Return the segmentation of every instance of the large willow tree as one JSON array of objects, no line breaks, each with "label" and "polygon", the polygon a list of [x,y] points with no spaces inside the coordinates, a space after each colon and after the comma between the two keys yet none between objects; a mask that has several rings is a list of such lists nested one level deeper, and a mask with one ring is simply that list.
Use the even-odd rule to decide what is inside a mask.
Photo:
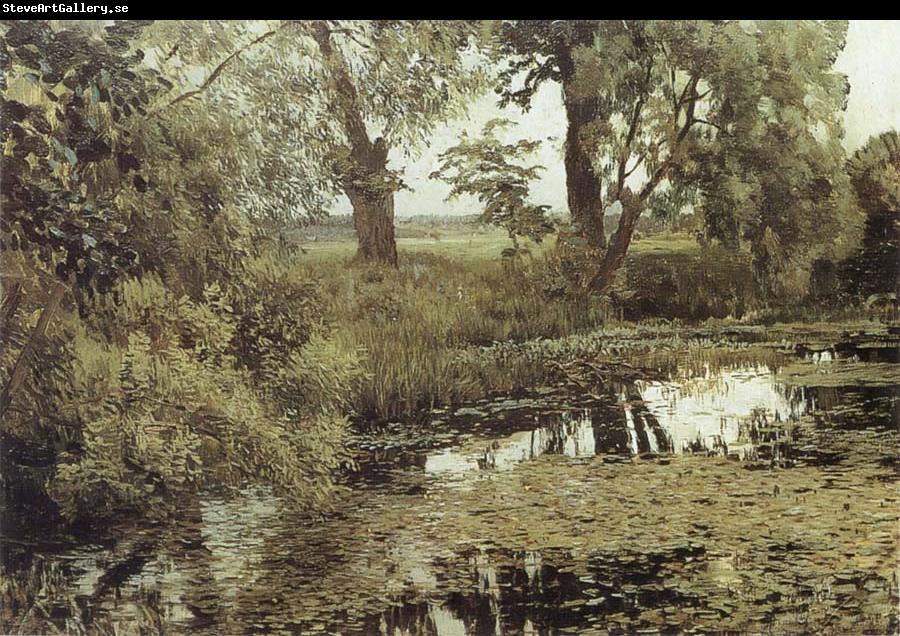
[{"label": "large willow tree", "polygon": [[[841,117],[848,90],[846,79],[832,67],[844,45],[847,25],[842,22],[788,21],[610,21],[513,21],[498,28],[497,48],[509,62],[501,100],[527,106],[541,84],[550,80],[561,84],[568,124],[565,155],[569,207],[575,227],[597,258],[588,284],[595,293],[608,291],[627,253],[638,218],[663,190],[685,194],[701,210],[711,235],[731,243],[745,241],[752,246],[758,272],[764,277],[776,272],[796,249],[835,232],[846,187],[842,174]],[[604,215],[613,207],[622,209],[616,230],[608,238],[604,232]]]},{"label": "large willow tree", "polygon": [[170,56],[160,48],[160,64],[180,75],[182,85],[192,76],[196,87],[172,98],[171,108],[204,98],[211,117],[229,116],[254,125],[259,146],[249,174],[255,175],[245,189],[249,205],[280,214],[316,214],[344,193],[351,203],[360,259],[396,265],[397,258],[393,224],[395,192],[404,187],[399,161],[415,152],[442,122],[462,114],[470,97],[485,85],[475,46],[477,27],[470,23],[446,21],[317,21],[268,23],[171,23],[159,25],[168,43],[177,42]]}]

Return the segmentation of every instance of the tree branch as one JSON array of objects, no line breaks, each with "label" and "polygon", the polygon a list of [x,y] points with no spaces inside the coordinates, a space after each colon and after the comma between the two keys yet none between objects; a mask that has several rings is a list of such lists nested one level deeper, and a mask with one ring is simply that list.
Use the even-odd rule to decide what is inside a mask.
[{"label": "tree branch", "polygon": [[351,40],[361,47],[367,49],[371,49],[371,46],[359,40],[355,35],[353,30],[348,28],[335,28],[333,29],[329,29],[329,32],[333,34],[338,34],[345,35]]},{"label": "tree branch", "polygon": [[705,124],[706,125],[716,128],[717,130],[721,130],[721,126],[718,125],[707,120],[700,118],[694,118],[693,123]]},{"label": "tree branch", "polygon": [[234,51],[218,64],[202,84],[178,96],[157,110],[157,111],[171,107],[181,102],[196,96],[206,90],[219,77],[229,64],[238,58],[245,52],[251,48],[265,41],[292,23],[290,22],[283,22],[280,26],[261,35],[245,45]]},{"label": "tree branch", "polygon": [[692,76],[686,83],[683,89],[681,94],[678,99],[677,106],[677,111],[681,112],[680,111],[681,106],[687,101],[687,95],[692,92],[696,89],[696,85],[699,80],[699,76]]},{"label": "tree branch", "polygon": [[[697,122],[694,115],[697,99],[696,87],[699,82],[699,75],[694,75],[685,87],[674,115],[674,123],[677,128],[683,104],[687,104],[685,115],[685,123],[678,129],[674,143],[667,158],[660,165],[638,194],[638,198],[643,201],[651,194],[666,175],[674,161],[680,145],[687,136],[692,125]],[[690,92],[692,98],[686,99]]]},{"label": "tree branch", "polygon": [[712,92],[711,88],[700,94],[695,94],[690,97],[683,99],[684,103],[691,102],[695,102],[700,100],[704,98]]},{"label": "tree branch", "polygon": [[627,171],[624,175],[626,179],[633,174],[638,167],[642,164],[644,159],[644,155],[639,156],[637,161],[631,169]]},{"label": "tree branch", "polygon": [[[628,159],[630,158],[631,152],[631,145],[635,137],[640,124],[640,119],[643,107],[646,101],[648,93],[648,88],[652,72],[654,61],[652,56],[648,62],[646,74],[639,98],[636,103],[618,164],[616,192],[616,198],[621,196],[627,177],[630,173],[626,173]],[[638,166],[642,158],[638,162]]]}]

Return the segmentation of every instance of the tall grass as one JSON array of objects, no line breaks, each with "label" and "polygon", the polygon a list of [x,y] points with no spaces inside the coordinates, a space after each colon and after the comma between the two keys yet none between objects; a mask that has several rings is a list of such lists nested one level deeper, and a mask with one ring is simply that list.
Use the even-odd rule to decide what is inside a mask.
[{"label": "tall grass", "polygon": [[460,362],[459,351],[506,341],[520,342],[537,338],[553,338],[593,330],[608,318],[608,304],[599,299],[551,299],[543,292],[543,261],[492,259],[462,262],[430,253],[403,253],[398,270],[367,266],[348,267],[339,257],[321,258],[300,263],[297,267],[313,269],[323,282],[339,340],[349,349],[361,347],[365,352],[366,370],[369,377],[356,400],[357,413],[371,417],[406,417],[440,403],[460,401],[480,396],[495,387],[480,374]]},{"label": "tall grass", "polygon": [[543,256],[504,259],[494,252],[456,254],[429,249],[401,250],[399,267],[395,269],[349,263],[349,249],[310,251],[297,262],[298,276],[314,275],[322,284],[339,350],[362,350],[367,379],[352,400],[356,413],[366,419],[415,417],[437,405],[475,400],[493,391],[510,391],[539,385],[551,379],[548,362],[558,355],[595,355],[604,347],[614,353],[616,342],[610,328],[641,323],[668,325],[673,321],[695,323],[712,318],[734,322],[752,322],[778,311],[763,304],[745,256],[718,249],[699,250],[695,244],[668,242],[670,250],[659,244],[643,250],[639,243],[626,263],[612,299],[560,292],[559,278]]}]

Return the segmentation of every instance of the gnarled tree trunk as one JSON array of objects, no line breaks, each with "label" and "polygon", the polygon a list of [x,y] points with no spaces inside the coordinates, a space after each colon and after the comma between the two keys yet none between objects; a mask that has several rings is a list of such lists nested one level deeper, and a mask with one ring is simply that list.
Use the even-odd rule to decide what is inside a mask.
[{"label": "gnarled tree trunk", "polygon": [[353,220],[358,240],[357,259],[387,264],[393,266],[397,266],[397,254],[394,230],[394,192],[376,192],[348,187],[344,189],[353,207]]},{"label": "gnarled tree trunk", "polygon": [[581,140],[586,127],[600,115],[600,106],[598,97],[587,95],[579,95],[574,87],[575,69],[571,49],[565,48],[558,53],[558,61],[562,78],[563,91],[567,120],[567,129],[564,162],[566,173],[567,201],[572,220],[579,232],[592,248],[603,248],[606,244],[604,225],[604,209],[602,197],[602,181],[593,168],[590,156],[585,150]]},{"label": "gnarled tree trunk", "polygon": [[313,26],[314,39],[332,76],[335,98],[334,105],[349,145],[335,163],[335,170],[345,193],[352,203],[354,224],[358,239],[357,259],[397,266],[397,255],[394,231],[394,181],[387,167],[388,145],[384,138],[370,139],[361,110],[358,94],[342,55],[332,44],[330,30],[324,21],[316,21]]}]

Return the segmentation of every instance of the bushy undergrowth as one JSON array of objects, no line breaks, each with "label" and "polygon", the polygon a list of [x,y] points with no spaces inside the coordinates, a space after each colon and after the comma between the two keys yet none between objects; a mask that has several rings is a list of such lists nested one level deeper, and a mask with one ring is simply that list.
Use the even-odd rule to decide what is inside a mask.
[{"label": "bushy undergrowth", "polygon": [[653,317],[694,321],[731,316],[740,319],[745,312],[759,305],[761,297],[753,278],[749,254],[717,247],[707,247],[703,252],[666,254],[640,253],[630,256],[615,293],[616,299],[625,320],[638,320]]},{"label": "bushy undergrowth", "polygon": [[[208,283],[198,299],[178,294],[154,272],[123,280],[108,293],[63,309],[40,350],[28,389],[8,413],[5,430],[18,442],[44,448],[51,458],[30,485],[50,496],[64,517],[75,520],[85,514],[97,520],[128,509],[163,513],[183,496],[213,482],[236,485],[251,481],[269,484],[301,506],[314,507],[325,504],[334,485],[333,474],[350,459],[346,453],[348,397],[355,394],[363,372],[359,355],[328,339],[322,327],[321,304],[314,281],[298,278],[270,255],[248,260],[240,276],[229,281]],[[35,470],[12,462],[5,466],[4,480],[14,494],[15,481]]]}]

